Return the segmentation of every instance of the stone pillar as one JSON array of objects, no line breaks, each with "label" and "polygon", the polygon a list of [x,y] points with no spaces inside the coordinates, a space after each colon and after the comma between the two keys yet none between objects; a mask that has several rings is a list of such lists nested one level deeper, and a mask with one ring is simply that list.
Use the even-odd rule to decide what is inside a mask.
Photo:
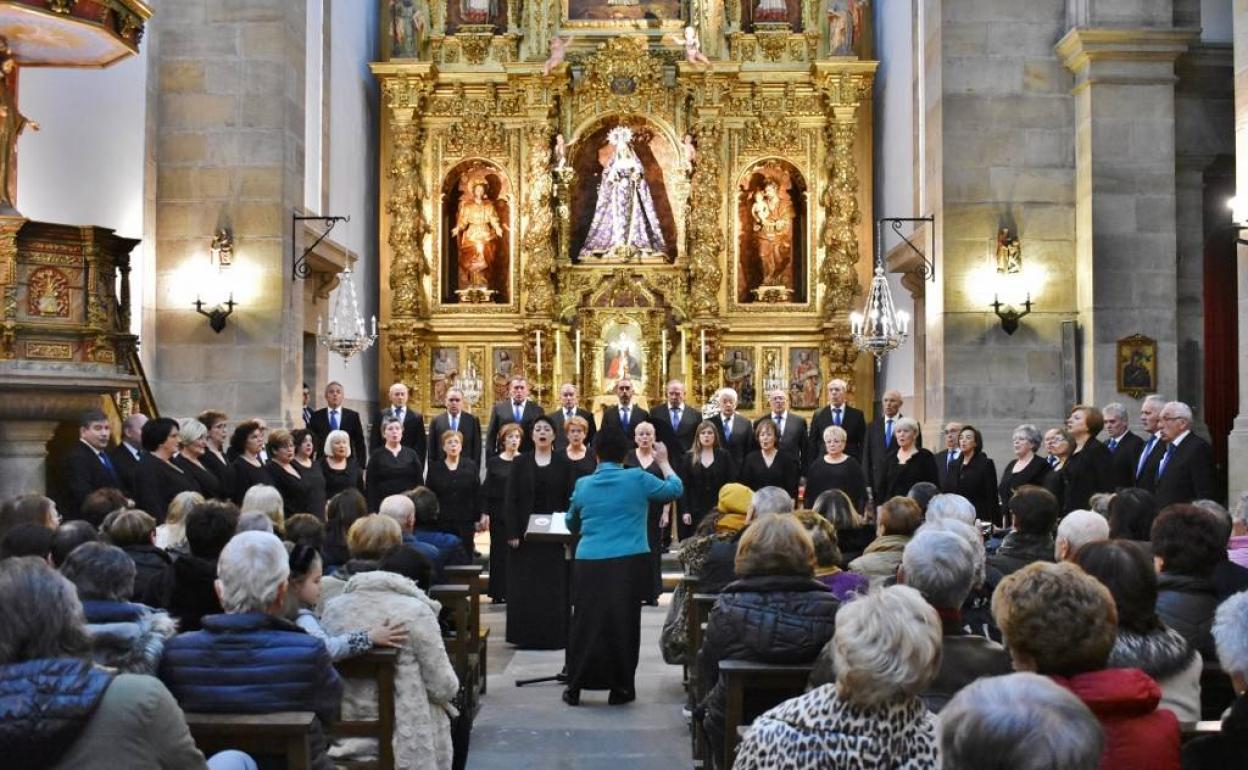
[{"label": "stone pillar", "polygon": [[1116,392],[1116,340],[1139,333],[1158,341],[1156,391],[1174,397],[1178,383],[1175,110],[1175,60],[1198,36],[1197,30],[1149,27],[1074,27],[1057,43],[1057,53],[1075,75],[1076,201],[1076,253],[1077,311],[1082,333],[1082,401],[1099,404],[1125,399]]},{"label": "stone pillar", "polygon": [[[1228,440],[1228,493],[1231,500],[1235,500],[1240,492],[1248,488],[1248,247],[1241,243],[1237,247],[1239,410]],[[1248,0],[1234,0],[1234,44],[1235,121],[1236,155],[1236,196],[1238,203],[1234,218],[1239,225],[1248,222]]]},{"label": "stone pillar", "polygon": [[48,454],[47,445],[59,423],[51,420],[7,420],[0,423],[0,498],[32,493],[43,493],[45,489],[46,469]]},{"label": "stone pillar", "polygon": [[[151,26],[152,105],[156,115],[151,140],[156,144],[154,306],[143,331],[149,372],[162,413],[181,418],[212,406],[238,418],[261,416],[274,425],[298,425],[302,377],[303,283],[292,279],[292,212],[303,204],[305,95],[306,3],[283,0],[250,0],[246,3],[205,0],[164,0]],[[221,334],[215,333],[192,305],[208,281],[217,281],[222,298],[232,292],[237,305]],[[234,237],[234,263],[204,280],[214,230],[228,226]]]}]

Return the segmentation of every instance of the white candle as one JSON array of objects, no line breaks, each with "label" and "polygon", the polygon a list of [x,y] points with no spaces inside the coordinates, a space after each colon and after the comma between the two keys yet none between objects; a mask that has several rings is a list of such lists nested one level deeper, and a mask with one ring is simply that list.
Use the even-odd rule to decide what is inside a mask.
[{"label": "white candle", "polygon": [[579,377],[581,373],[581,332],[579,328],[575,332],[575,348],[574,352],[575,358],[575,374]]},{"label": "white candle", "polygon": [[667,338],[666,329],[661,329],[661,346],[662,372],[663,378],[666,379],[668,374]]},{"label": "white candle", "polygon": [[552,370],[556,373],[563,371],[561,363],[561,332],[556,328],[555,335],[555,340],[556,344],[555,353],[555,361]]},{"label": "white candle", "polygon": [[680,362],[680,368],[682,376],[687,377],[688,375],[685,362],[685,356],[687,348],[686,330],[681,327],[680,334],[680,350],[679,354]]},{"label": "white candle", "polygon": [[541,330],[536,330],[536,354],[537,362],[536,373],[539,387],[542,373],[542,348],[541,344],[542,336]]},{"label": "white candle", "polygon": [[701,378],[705,381],[706,373],[706,333],[705,329],[702,329],[700,339],[700,360]]}]

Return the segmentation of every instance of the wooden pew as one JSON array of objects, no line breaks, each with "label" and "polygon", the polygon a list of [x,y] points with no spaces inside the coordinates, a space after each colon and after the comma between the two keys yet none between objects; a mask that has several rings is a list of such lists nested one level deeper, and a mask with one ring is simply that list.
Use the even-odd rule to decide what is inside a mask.
[{"label": "wooden pew", "polygon": [[[703,633],[711,611],[718,598],[717,594],[693,593],[688,598],[689,613],[687,623],[688,645],[690,651],[689,708],[694,712],[714,683],[704,683],[699,681],[697,674],[697,655],[701,647]],[[695,714],[691,721],[691,738],[693,762],[695,767],[709,766],[708,753],[708,741],[701,723]]]},{"label": "wooden pew", "polygon": [[334,738],[359,737],[375,738],[378,742],[378,759],[355,762],[338,762],[339,766],[354,770],[395,770],[393,743],[395,724],[395,678],[399,650],[392,648],[375,648],[365,654],[339,661],[335,665],[343,679],[356,679],[369,680],[375,683],[377,702],[377,719],[342,720],[332,726],[330,736]]},{"label": "wooden pew", "polygon": [[1221,732],[1221,721],[1200,721],[1198,722],[1185,722],[1180,724],[1181,732],[1181,742],[1185,743],[1192,739],[1211,735],[1215,735]]},{"label": "wooden pew", "polygon": [[444,567],[444,578],[447,584],[468,586],[470,590],[470,609],[469,626],[471,648],[469,658],[479,685],[479,691],[483,696],[487,691],[487,654],[489,634],[489,628],[482,625],[480,618],[483,567],[479,565],[460,565]]},{"label": "wooden pew", "polygon": [[725,767],[732,767],[740,739],[739,728],[749,725],[755,717],[779,703],[804,693],[814,664],[772,664],[753,661],[725,660],[720,663],[719,670],[726,691],[724,737]]},{"label": "wooden pew", "polygon": [[313,712],[298,711],[261,714],[215,713],[186,713],[185,718],[198,748],[207,756],[226,749],[235,749],[257,756],[279,756],[284,758],[287,770],[309,770],[311,763],[309,735],[315,716]]},{"label": "wooden pew", "polygon": [[1235,699],[1235,695],[1229,675],[1224,672],[1217,660],[1204,660],[1200,683],[1201,689],[1201,715],[1203,720],[1220,720],[1225,709],[1229,707]]},{"label": "wooden pew", "polygon": [[474,669],[470,656],[472,652],[471,645],[470,619],[471,609],[470,587],[462,585],[437,585],[430,588],[428,595],[437,601],[450,613],[451,623],[451,633],[443,637],[447,652],[460,683],[463,701],[475,712],[479,705],[477,686]]}]

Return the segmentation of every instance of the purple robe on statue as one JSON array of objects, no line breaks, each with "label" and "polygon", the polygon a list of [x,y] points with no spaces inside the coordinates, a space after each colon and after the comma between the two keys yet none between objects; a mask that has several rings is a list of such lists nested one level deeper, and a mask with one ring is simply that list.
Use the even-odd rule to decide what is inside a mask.
[{"label": "purple robe on statue", "polygon": [[666,245],[641,162],[629,144],[633,135],[630,129],[618,127],[610,132],[608,139],[616,150],[604,171],[599,185],[595,213],[579,257],[631,258],[666,254]]}]

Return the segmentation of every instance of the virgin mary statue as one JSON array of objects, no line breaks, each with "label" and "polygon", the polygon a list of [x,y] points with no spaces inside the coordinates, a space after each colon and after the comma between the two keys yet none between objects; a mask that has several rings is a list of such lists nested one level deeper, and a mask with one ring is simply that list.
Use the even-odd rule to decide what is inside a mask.
[{"label": "virgin mary statue", "polygon": [[626,260],[651,256],[665,256],[666,246],[642,164],[630,145],[633,135],[632,129],[619,125],[608,133],[608,141],[615,149],[605,168],[598,188],[595,212],[584,245],[579,253],[580,260],[589,257]]}]

